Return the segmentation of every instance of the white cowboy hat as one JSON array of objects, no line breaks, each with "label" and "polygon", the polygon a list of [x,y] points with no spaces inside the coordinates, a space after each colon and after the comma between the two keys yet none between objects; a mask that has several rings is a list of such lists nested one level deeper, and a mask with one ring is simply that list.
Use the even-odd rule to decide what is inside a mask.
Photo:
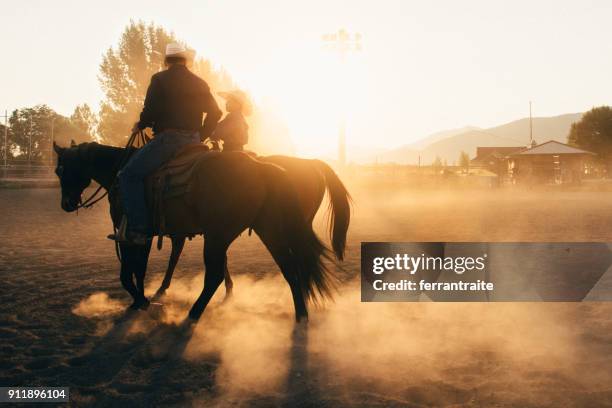
[{"label": "white cowboy hat", "polygon": [[192,50],[187,49],[184,45],[177,43],[170,43],[166,45],[165,57],[168,58],[168,57],[183,58],[189,60],[193,59],[196,53]]}]

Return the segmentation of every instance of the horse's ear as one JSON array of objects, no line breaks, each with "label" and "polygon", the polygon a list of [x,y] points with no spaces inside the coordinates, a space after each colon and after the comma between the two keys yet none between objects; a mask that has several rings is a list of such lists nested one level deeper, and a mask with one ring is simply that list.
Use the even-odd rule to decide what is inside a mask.
[{"label": "horse's ear", "polygon": [[63,149],[63,148],[56,144],[55,140],[53,143],[53,148],[55,152],[59,155],[62,153]]},{"label": "horse's ear", "polygon": [[75,139],[71,139],[71,142],[70,147],[76,147],[77,145],[75,141],[73,140]]}]

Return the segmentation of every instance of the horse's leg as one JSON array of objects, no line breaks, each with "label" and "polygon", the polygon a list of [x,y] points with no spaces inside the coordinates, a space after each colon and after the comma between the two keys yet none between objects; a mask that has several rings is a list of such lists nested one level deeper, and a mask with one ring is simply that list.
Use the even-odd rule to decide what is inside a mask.
[{"label": "horse's leg", "polygon": [[[138,309],[146,302],[146,298],[144,298],[144,293],[140,288],[135,285],[133,277],[142,265],[142,248],[131,245],[120,244],[121,259],[122,257],[121,266],[120,278],[123,288],[133,297],[133,302],[130,308],[133,309]],[[144,282],[144,274],[141,274],[142,280]],[[146,268],[146,261],[145,263],[145,270]]]},{"label": "horse's leg", "polygon": [[273,230],[262,225],[255,230],[279,267],[285,279],[288,283],[292,294],[297,322],[304,320],[308,321],[308,313],[306,303],[298,279],[294,265],[293,257],[284,237],[275,229]]},{"label": "horse's leg", "polygon": [[120,280],[123,287],[132,297],[135,302],[138,297],[138,291],[135,285],[133,280],[132,273],[129,263],[125,257],[125,251],[122,251],[124,258],[122,259],[120,273]]},{"label": "horse's leg", "polygon": [[144,283],[152,241],[148,241],[146,245],[137,247],[137,253],[138,255],[136,264],[134,274],[136,278],[136,285],[139,293],[140,307],[145,309],[149,304],[149,300],[145,297],[144,288]]},{"label": "horse's leg", "polygon": [[158,298],[164,295],[166,291],[170,286],[174,271],[178,262],[184,246],[186,238],[183,236],[172,236],[171,239],[172,245],[172,249],[165,276],[161,285],[155,294],[153,298]]},{"label": "horse's leg", "polygon": [[220,240],[210,237],[206,237],[204,248],[204,258],[205,270],[204,287],[200,295],[192,307],[189,313],[189,317],[194,320],[198,320],[224,278],[228,244]]},{"label": "horse's leg", "polygon": [[306,303],[298,279],[295,269],[292,265],[292,256],[288,248],[278,248],[278,247],[270,251],[277,264],[279,264],[281,271],[285,279],[288,283],[290,287],[294,304],[296,318],[296,322],[307,321],[308,319],[308,313]]},{"label": "horse's leg", "polygon": [[233,292],[233,282],[231,278],[227,264],[227,258],[225,262],[224,273],[224,280],[226,291],[226,293],[223,302],[225,302],[229,301],[232,296]]}]

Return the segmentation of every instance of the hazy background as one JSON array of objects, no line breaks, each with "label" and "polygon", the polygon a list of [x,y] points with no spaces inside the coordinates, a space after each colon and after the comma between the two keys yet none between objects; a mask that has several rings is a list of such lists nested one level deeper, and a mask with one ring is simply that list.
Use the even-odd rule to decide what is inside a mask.
[{"label": "hazy background", "polygon": [[[348,145],[367,145],[386,148],[408,144],[438,130],[473,125],[486,128],[528,116],[528,101],[533,99],[535,116],[548,116],[585,111],[596,105],[610,104],[612,54],[610,17],[612,4],[605,1],[441,1],[425,2],[403,1],[257,1],[148,1],[121,2],[27,1],[4,3],[0,21],[3,62],[0,66],[0,110],[45,103],[67,116],[77,104],[87,102],[96,109],[102,97],[97,77],[103,52],[115,44],[130,18],[156,22],[196,48],[200,55],[227,69],[239,85],[250,91],[257,103],[276,111],[288,126],[299,154],[318,154],[335,150],[340,109],[348,113]],[[363,34],[363,51],[350,56],[342,69],[335,54],[323,48],[321,35],[343,28]],[[338,81],[340,77],[348,78],[349,90],[339,95]]]}]

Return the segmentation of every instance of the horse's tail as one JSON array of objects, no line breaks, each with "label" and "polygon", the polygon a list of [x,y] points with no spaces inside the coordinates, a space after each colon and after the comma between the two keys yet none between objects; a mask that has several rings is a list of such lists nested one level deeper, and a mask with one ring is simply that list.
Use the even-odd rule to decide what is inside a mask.
[{"label": "horse's tail", "polygon": [[324,162],[319,160],[314,160],[319,170],[324,175],[326,189],[329,197],[328,215],[329,225],[328,223],[330,238],[332,243],[332,247],[338,260],[343,260],[346,245],[347,233],[349,226],[351,214],[351,197],[347,189],[332,168]]},{"label": "horse's tail", "polygon": [[320,300],[332,297],[337,281],[324,264],[324,259],[331,260],[330,252],[317,236],[310,225],[304,218],[297,193],[294,187],[283,169],[275,165],[264,163],[267,182],[270,191],[269,202],[280,218],[282,237],[287,243],[292,256],[291,263],[292,268],[296,273],[296,277],[305,300],[316,303]]}]

